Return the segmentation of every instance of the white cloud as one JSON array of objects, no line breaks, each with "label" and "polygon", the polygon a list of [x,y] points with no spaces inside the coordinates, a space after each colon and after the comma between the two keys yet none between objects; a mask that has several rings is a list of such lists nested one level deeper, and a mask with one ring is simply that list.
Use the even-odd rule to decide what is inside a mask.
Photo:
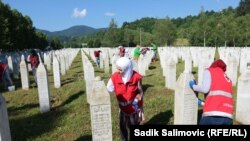
[{"label": "white cloud", "polygon": [[111,12],[107,12],[106,11],[105,16],[114,16],[116,14]]},{"label": "white cloud", "polygon": [[79,10],[81,9],[75,8],[73,11],[73,15],[71,15],[75,18],[82,18],[86,16],[87,14],[87,10],[85,9]]}]

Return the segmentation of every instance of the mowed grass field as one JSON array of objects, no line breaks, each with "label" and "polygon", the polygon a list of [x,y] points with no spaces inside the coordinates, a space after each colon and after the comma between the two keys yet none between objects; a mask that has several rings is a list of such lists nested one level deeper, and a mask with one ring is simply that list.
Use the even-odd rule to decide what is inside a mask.
[{"label": "mowed grass field", "polygon": [[[33,84],[34,82],[32,75],[30,73],[31,85],[30,90],[21,90],[21,80],[14,80],[16,87],[16,91],[12,92],[4,92],[3,95],[6,100],[8,111],[10,126],[12,141],[92,141],[91,131],[90,110],[86,98],[86,94],[83,70],[80,51],[79,52],[66,75],[61,77],[62,88],[56,89],[54,88],[52,71],[48,71],[52,107],[50,112],[41,114],[39,110],[39,103],[37,87]],[[165,79],[162,74],[162,70],[159,61],[150,64],[149,71],[146,71],[146,76],[143,77],[144,101],[145,120],[144,124],[172,125],[174,120],[174,91],[165,88]],[[119,108],[115,96],[111,95],[112,126],[113,138],[114,141],[120,141],[119,130],[119,122],[118,118]],[[95,67],[95,76],[100,76],[106,83],[110,76],[110,74],[104,74],[104,70]],[[180,59],[177,65],[177,78],[184,68],[184,64]],[[197,68],[193,68],[193,73],[197,79]],[[94,62],[91,63],[95,66]],[[236,93],[236,88],[234,90]],[[199,111],[201,112],[201,107]]]}]

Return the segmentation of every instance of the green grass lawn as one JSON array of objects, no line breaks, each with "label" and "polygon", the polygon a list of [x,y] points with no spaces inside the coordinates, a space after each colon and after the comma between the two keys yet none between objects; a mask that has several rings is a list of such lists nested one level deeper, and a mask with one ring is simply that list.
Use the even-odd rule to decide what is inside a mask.
[{"label": "green grass lawn", "polygon": [[[21,89],[20,80],[14,80],[17,91],[11,92],[7,92],[3,94],[6,99],[8,110],[12,140],[15,141],[80,141],[92,141],[91,132],[91,126],[89,106],[87,103],[86,96],[85,83],[83,79],[83,72],[80,51],[66,75],[61,78],[62,87],[58,89],[54,89],[52,70],[48,73],[50,85],[51,99],[52,108],[50,112],[41,114],[39,110],[39,104],[37,88],[34,85],[27,91]],[[173,118],[174,108],[174,91],[165,88],[165,80],[163,76],[159,61],[158,61],[151,64],[148,71],[146,71],[146,76],[143,77],[144,101],[145,120],[144,124],[154,124],[169,125],[173,124],[174,116]],[[120,140],[119,136],[118,111],[119,111],[117,102],[115,96],[111,95],[112,126],[113,140],[118,141]],[[95,67],[95,76],[100,76],[106,83],[110,76],[110,74],[104,74],[103,70]],[[183,70],[184,62],[179,61],[177,65],[177,77]],[[193,73],[197,79],[197,68],[194,68]],[[31,79],[31,83],[33,83],[32,75],[30,75]]]}]

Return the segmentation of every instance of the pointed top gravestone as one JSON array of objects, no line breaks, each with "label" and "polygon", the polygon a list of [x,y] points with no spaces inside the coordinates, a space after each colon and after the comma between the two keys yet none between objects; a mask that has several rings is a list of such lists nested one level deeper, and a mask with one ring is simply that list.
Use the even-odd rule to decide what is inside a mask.
[{"label": "pointed top gravestone", "polygon": [[178,79],[177,82],[175,90],[175,94],[174,111],[174,124],[191,124],[196,125],[197,123],[198,111],[197,98],[194,92],[190,89],[188,84],[190,80],[194,79],[194,77],[191,73],[187,72],[185,72],[181,74]]},{"label": "pointed top gravestone", "polygon": [[112,129],[111,110],[110,96],[109,94],[104,83],[104,81],[101,81],[97,76],[93,82],[92,92],[90,98],[90,104],[91,118],[92,136],[92,140],[95,141],[112,141]]},{"label": "pointed top gravestone", "polygon": [[29,75],[27,65],[24,59],[24,58],[23,54],[21,58],[20,69],[21,77],[22,89],[27,90],[29,89],[30,82],[29,79]]},{"label": "pointed top gravestone", "polygon": [[43,64],[41,63],[40,63],[37,69],[37,74],[36,72],[37,78],[37,82],[39,98],[40,110],[41,114],[42,113],[50,111],[51,104],[50,103],[50,92],[48,78],[47,72]]}]

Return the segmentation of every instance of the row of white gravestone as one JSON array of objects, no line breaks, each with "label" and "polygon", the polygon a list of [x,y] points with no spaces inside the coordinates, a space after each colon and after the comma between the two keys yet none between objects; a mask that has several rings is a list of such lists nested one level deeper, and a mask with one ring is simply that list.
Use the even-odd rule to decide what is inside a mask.
[{"label": "row of white gravestone", "polygon": [[84,52],[82,50],[81,53],[82,57],[83,69],[84,75],[86,95],[87,102],[89,103],[89,99],[91,92],[94,78],[95,74],[94,73],[94,69],[92,64],[88,59]]},{"label": "row of white gravestone", "polygon": [[[50,91],[49,87],[47,70],[46,70],[44,65],[42,64],[44,63],[40,63],[37,69],[37,76],[38,92],[39,96],[40,112],[42,113],[50,111],[51,106],[50,99]],[[0,94],[0,141],[11,141],[11,137],[9,125],[8,115],[5,101],[4,97]],[[24,60],[24,56],[22,56],[21,59],[20,68],[21,72],[22,86],[23,89],[28,89],[29,87],[28,71],[26,63]],[[58,68],[59,65],[58,60],[54,58],[55,66],[57,65]],[[57,75],[59,74],[59,70],[57,69]]]},{"label": "row of white gravestone", "polygon": [[101,81],[101,78],[99,77],[94,78],[94,69],[92,63],[91,63],[86,55],[84,50],[82,50],[81,53],[83,66],[84,78],[85,79],[87,102],[89,103],[90,107],[91,120],[92,134],[92,140],[95,141],[112,141],[112,129],[111,110],[111,105],[109,93],[107,91],[104,81]]}]

